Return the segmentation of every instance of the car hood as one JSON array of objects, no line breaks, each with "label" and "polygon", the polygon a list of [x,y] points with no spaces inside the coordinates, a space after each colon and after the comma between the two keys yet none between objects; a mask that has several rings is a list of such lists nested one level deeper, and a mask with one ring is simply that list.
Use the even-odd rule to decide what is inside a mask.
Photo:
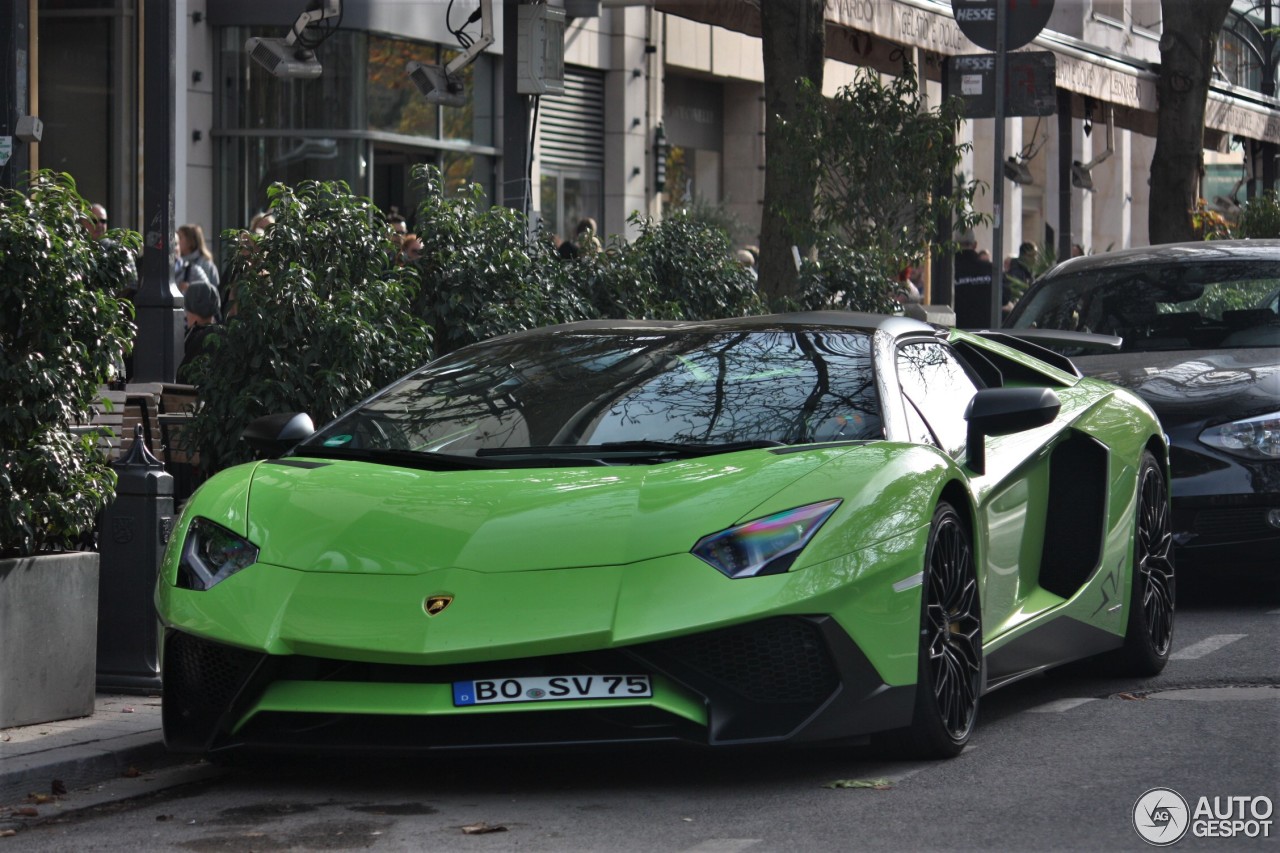
[{"label": "car hood", "polygon": [[1132,389],[1150,404],[1167,428],[1200,421],[1224,422],[1280,410],[1280,350],[1273,348],[1243,348],[1227,350],[1181,351],[1076,356],[1071,359],[1084,374]]},{"label": "car hood", "polygon": [[657,465],[456,471],[430,471],[361,462],[289,459],[263,463],[254,469],[248,491],[246,527],[249,537],[260,548],[259,561],[306,571],[407,574],[448,567],[497,572],[625,564],[664,555],[686,552],[702,537],[745,519],[764,500],[851,447],[776,454],[762,449]]}]

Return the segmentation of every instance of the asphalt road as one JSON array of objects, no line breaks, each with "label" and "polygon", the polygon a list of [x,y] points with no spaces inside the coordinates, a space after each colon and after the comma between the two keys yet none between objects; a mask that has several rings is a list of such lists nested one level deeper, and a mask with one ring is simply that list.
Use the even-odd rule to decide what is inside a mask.
[{"label": "asphalt road", "polygon": [[[112,803],[110,788],[98,792],[98,805],[0,840],[0,851],[166,850],[193,851],[371,850],[392,851],[659,851],[710,853],[876,850],[1148,850],[1132,824],[1135,802],[1148,790],[1164,786],[1184,796],[1193,815],[1199,804],[1238,811],[1244,796],[1246,819],[1280,801],[1280,604],[1275,584],[1236,579],[1183,586],[1173,657],[1164,674],[1145,683],[1099,678],[1084,668],[1031,679],[985,697],[973,745],[955,760],[936,763],[900,762],[862,749],[786,751],[613,750],[571,755],[450,754],[390,764],[353,760],[279,761],[256,768],[211,773],[188,767],[167,771],[174,784],[153,796]],[[1197,837],[1222,824],[1193,821],[1172,850],[1280,850],[1280,814],[1267,814],[1269,837]],[[878,787],[829,787],[839,782],[878,782]],[[468,835],[465,826],[495,830]]]}]

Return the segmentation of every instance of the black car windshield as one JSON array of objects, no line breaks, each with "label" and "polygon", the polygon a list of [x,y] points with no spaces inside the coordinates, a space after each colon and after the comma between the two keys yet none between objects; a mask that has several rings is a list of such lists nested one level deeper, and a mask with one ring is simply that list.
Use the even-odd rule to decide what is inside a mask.
[{"label": "black car windshield", "polygon": [[303,443],[298,453],[380,451],[472,457],[511,457],[521,452],[569,459],[586,447],[610,451],[596,456],[679,454],[683,447],[700,453],[752,446],[882,438],[882,427],[872,367],[870,336],[856,331],[777,330],[572,332],[514,337],[475,345],[435,361],[336,420]]},{"label": "black car windshield", "polygon": [[1277,313],[1277,295],[1280,291],[1280,261],[1253,260],[1195,263],[1184,260],[1174,263],[1125,267],[1046,277],[1015,310],[1010,323],[1013,328],[1033,328],[1088,332],[1122,337],[1124,352],[1280,346],[1280,317]]}]

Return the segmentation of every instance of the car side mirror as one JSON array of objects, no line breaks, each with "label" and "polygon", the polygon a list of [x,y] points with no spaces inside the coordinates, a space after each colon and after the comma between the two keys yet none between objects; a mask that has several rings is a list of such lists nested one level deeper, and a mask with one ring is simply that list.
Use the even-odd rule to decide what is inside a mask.
[{"label": "car side mirror", "polygon": [[991,388],[979,390],[970,401],[965,413],[967,424],[967,465],[975,474],[985,473],[985,437],[1012,434],[1052,423],[1061,409],[1060,399],[1052,389],[1045,387],[1020,387],[1016,388]]},{"label": "car side mirror", "polygon": [[259,417],[250,422],[243,431],[241,438],[263,457],[274,457],[282,454],[315,432],[313,421],[307,413],[281,413]]}]

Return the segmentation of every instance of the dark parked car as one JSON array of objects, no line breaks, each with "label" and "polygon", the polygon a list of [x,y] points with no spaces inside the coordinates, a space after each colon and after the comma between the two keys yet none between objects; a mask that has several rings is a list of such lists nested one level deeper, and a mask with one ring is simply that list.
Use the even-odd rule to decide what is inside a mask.
[{"label": "dark parked car", "polygon": [[[1069,355],[1083,373],[1133,389],[1155,409],[1171,441],[1174,537],[1178,555],[1186,563],[1258,563],[1274,569],[1280,565],[1280,282],[1280,239],[1169,244],[1072,259],[1058,266],[1035,283],[1009,317],[1006,327]],[[1114,336],[1112,341],[1073,333]]]}]

